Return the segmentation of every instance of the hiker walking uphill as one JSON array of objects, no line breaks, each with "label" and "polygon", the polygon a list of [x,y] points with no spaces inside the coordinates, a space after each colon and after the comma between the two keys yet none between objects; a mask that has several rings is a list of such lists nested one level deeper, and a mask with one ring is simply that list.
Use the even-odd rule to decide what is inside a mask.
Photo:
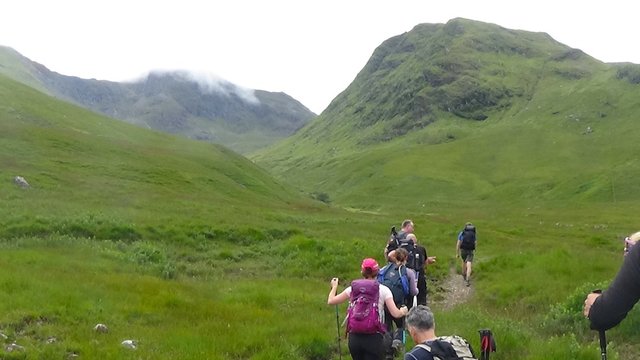
[{"label": "hiker walking uphill", "polygon": [[[413,221],[408,219],[403,221],[401,230],[397,233],[394,226],[391,230],[391,236],[385,247],[384,253],[386,258],[390,261],[389,254],[399,248],[405,249],[408,253],[406,264],[407,268],[413,269],[416,274],[418,287],[417,304],[426,304],[427,290],[425,273],[427,264],[435,263],[436,257],[428,257],[427,252],[425,247],[419,245],[414,230],[414,225]],[[410,308],[413,304],[413,299],[406,304]]]},{"label": "hiker walking uphill", "polygon": [[470,286],[470,279],[472,271],[472,265],[476,244],[476,227],[471,223],[469,222],[465,224],[464,229],[459,233],[456,245],[456,257],[462,259],[462,276],[467,286]]},{"label": "hiker walking uphill", "polygon": [[[418,293],[416,276],[414,271],[406,267],[408,253],[404,248],[399,248],[389,253],[389,257],[392,261],[380,270],[378,277],[378,282],[388,287],[392,292],[394,301],[397,307],[406,306],[413,301],[413,297]],[[387,358],[393,358],[395,353],[404,347],[404,319],[392,319],[387,313],[385,324],[387,332],[392,336],[392,342],[386,347]]]},{"label": "hiker walking uphill", "polygon": [[406,321],[409,333],[416,345],[412,350],[405,355],[404,360],[420,360],[453,359],[476,360],[475,356],[471,347],[466,340],[456,335],[450,336],[436,337],[434,316],[429,307],[421,305],[418,305],[410,310],[406,318]]},{"label": "hiker walking uphill", "polygon": [[[426,248],[418,243],[416,238],[416,257],[415,270],[417,277],[417,283],[418,293],[416,296],[416,305],[427,305],[427,294],[428,292],[426,278],[426,274],[427,266],[436,262],[436,256],[428,256]],[[412,307],[408,305],[409,309]]]},{"label": "hiker walking uphill", "polygon": [[384,252],[385,258],[388,258],[388,254],[392,251],[399,248],[404,248],[410,255],[407,265],[410,268],[415,268],[415,242],[414,225],[413,221],[408,219],[403,221],[401,230],[396,232],[395,225],[391,230],[391,236],[386,245]]},{"label": "hiker walking uphill", "polygon": [[331,289],[329,293],[327,303],[332,306],[350,300],[347,319],[348,347],[353,360],[382,360],[384,355],[383,335],[385,331],[384,325],[385,319],[385,306],[392,317],[401,318],[408,312],[406,307],[397,308],[393,300],[393,296],[389,288],[376,282],[379,269],[378,263],[373,258],[365,258],[360,266],[363,279],[353,281],[350,286],[336,296],[339,279],[334,277],[331,281]]}]

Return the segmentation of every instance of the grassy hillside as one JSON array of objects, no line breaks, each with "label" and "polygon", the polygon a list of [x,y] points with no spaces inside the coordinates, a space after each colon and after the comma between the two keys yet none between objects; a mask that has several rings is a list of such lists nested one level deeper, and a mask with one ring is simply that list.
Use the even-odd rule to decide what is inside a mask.
[{"label": "grassy hillside", "polygon": [[[300,346],[324,338],[322,327],[298,334],[296,325],[282,323],[280,303],[271,296],[284,296],[291,305],[283,312],[298,316],[315,306],[315,298],[297,292],[301,289],[317,287],[317,282],[306,283],[299,278],[328,260],[306,255],[300,260],[299,249],[323,250],[325,246],[303,234],[310,223],[314,234],[329,233],[345,221],[345,213],[333,211],[278,182],[244,158],[221,147],[149,131],[109,119],[49,97],[5,77],[0,77],[0,195],[2,203],[0,227],[2,310],[0,332],[7,336],[6,344],[16,343],[25,349],[0,352],[4,359],[66,358],[76,353],[84,358],[120,359],[131,358],[221,359],[254,356],[265,358],[291,358],[301,353]],[[141,347],[133,353],[118,344],[127,338],[137,340]],[[24,176],[31,186],[25,190],[13,184],[13,176]],[[109,325],[109,334],[98,334],[91,329],[99,322]],[[261,335],[248,344],[242,334],[249,332]],[[261,318],[265,328],[255,329],[255,318]],[[281,333],[292,336],[277,340]]]},{"label": "grassy hillside", "polygon": [[[0,215],[0,328],[5,346],[14,342],[25,349],[0,352],[5,359],[95,358],[104,359],[339,359],[335,308],[325,305],[330,278],[341,278],[340,290],[356,277],[363,257],[381,258],[390,226],[412,217],[418,238],[439,261],[428,269],[431,305],[436,313],[438,334],[460,334],[479,347],[477,329],[492,328],[500,349],[491,359],[599,359],[597,340],[579,311],[587,290],[606,285],[621,263],[621,237],[637,229],[632,216],[639,210],[635,196],[633,144],[613,136],[633,138],[634,65],[605,65],[587,58],[594,75],[571,81],[545,74],[533,89],[549,89],[503,99],[504,103],[461,109],[457,115],[432,105],[437,118],[427,126],[375,142],[367,127],[352,127],[355,116],[326,120],[340,122],[340,126],[325,126],[320,120],[274,151],[260,161],[284,180],[277,181],[245,159],[216,146],[194,142],[122,124],[58,101],[0,76]],[[445,283],[462,279],[455,274],[454,240],[466,220],[477,224],[479,240],[470,298],[455,306]],[[637,359],[638,315],[636,310],[619,328],[609,332],[611,359]],[[306,199],[291,182],[336,205],[331,206]],[[23,190],[11,183],[14,175],[24,176],[33,186]],[[125,338],[139,341],[134,351],[119,346]],[[92,330],[97,323],[105,323],[110,331],[103,335]],[[336,100],[331,107],[349,113],[349,107]],[[345,340],[341,341],[342,358],[348,358]],[[475,120],[467,115],[487,114],[486,120]],[[363,102],[373,110],[383,103]],[[337,307],[341,319],[347,306]],[[615,173],[613,187],[606,180]],[[392,96],[384,99],[403,104]],[[349,91],[339,96],[348,101]]]},{"label": "grassy hillside", "polygon": [[[3,196],[20,204],[1,216],[6,221],[22,216],[31,218],[35,215],[43,218],[95,211],[96,215],[111,218],[152,220],[160,224],[177,211],[194,223],[223,222],[242,214],[258,214],[256,207],[275,209],[311,206],[310,202],[300,198],[296,191],[275,181],[263,171],[244,158],[216,145],[195,142],[138,128],[109,119],[47,97],[3,77],[0,83],[0,95],[4,101],[0,108],[2,143],[2,151],[0,156]],[[12,184],[10,179],[17,175],[24,176],[32,186],[28,191],[23,191]],[[243,222],[239,218],[234,224]]]},{"label": "grassy hillside", "polygon": [[410,188],[427,200],[519,200],[538,199],[563,200],[622,200],[640,194],[631,174],[640,170],[634,156],[638,149],[634,142],[618,140],[632,137],[640,130],[636,123],[640,87],[622,75],[620,66],[600,63],[579,51],[558,43],[546,35],[508,30],[492,25],[457,19],[443,25],[420,25],[410,32],[388,40],[377,49],[369,62],[354,81],[319,118],[290,138],[253,158],[276,175],[308,190],[324,192],[339,202],[358,207],[377,207],[376,202],[369,202],[371,192],[385,196],[415,198],[403,195],[403,189]]},{"label": "grassy hillside", "polygon": [[[455,263],[453,255],[455,232],[466,221],[474,221],[482,231],[482,244],[476,258],[477,284],[471,301],[449,313],[435,304],[441,333],[455,332],[470,334],[487,325],[501,334],[504,353],[494,355],[499,359],[598,359],[599,353],[580,311],[586,292],[612,277],[620,263],[620,238],[637,229],[632,215],[639,210],[640,189],[635,179],[640,176],[639,147],[633,139],[640,135],[636,117],[640,106],[636,64],[604,64],[543,34],[518,31],[456,18],[445,25],[421,25],[382,44],[350,86],[336,98],[323,114],[291,137],[251,157],[281,179],[331,200],[334,205],[378,217],[419,219],[418,237],[424,238],[431,252],[441,259],[430,276],[441,280]],[[610,356],[625,359],[636,358],[637,332],[634,328],[639,314],[635,313],[611,335],[617,342]],[[439,281],[434,286],[434,297],[446,296]]]}]

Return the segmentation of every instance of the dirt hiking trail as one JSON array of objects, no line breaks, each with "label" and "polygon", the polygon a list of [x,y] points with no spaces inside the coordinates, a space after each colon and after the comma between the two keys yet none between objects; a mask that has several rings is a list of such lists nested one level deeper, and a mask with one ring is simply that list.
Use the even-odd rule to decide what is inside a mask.
[{"label": "dirt hiking trail", "polygon": [[467,302],[473,294],[474,288],[473,275],[471,281],[471,286],[466,286],[462,276],[456,272],[456,267],[452,265],[448,277],[445,279],[437,290],[439,296],[434,297],[432,301],[434,307],[444,310],[449,310],[458,305]]}]

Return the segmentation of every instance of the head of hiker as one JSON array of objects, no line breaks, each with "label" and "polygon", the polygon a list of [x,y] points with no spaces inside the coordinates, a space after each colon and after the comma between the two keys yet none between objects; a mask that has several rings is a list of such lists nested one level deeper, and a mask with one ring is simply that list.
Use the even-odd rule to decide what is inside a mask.
[{"label": "head of hiker", "polygon": [[403,263],[407,261],[408,253],[409,252],[405,249],[403,248],[399,248],[393,251],[395,252],[395,253],[393,257],[395,258],[395,262],[398,263]]},{"label": "head of hiker", "polygon": [[361,268],[362,276],[365,278],[371,279],[376,277],[379,271],[379,266],[376,260],[372,258],[366,258],[362,261]]},{"label": "head of hiker", "polygon": [[406,323],[410,334],[415,343],[422,343],[428,340],[435,338],[435,325],[434,316],[429,307],[423,305],[419,305],[410,309],[406,317]]},{"label": "head of hiker", "polygon": [[414,224],[412,220],[408,219],[406,220],[404,220],[402,224],[402,230],[407,233],[413,233],[414,229]]}]

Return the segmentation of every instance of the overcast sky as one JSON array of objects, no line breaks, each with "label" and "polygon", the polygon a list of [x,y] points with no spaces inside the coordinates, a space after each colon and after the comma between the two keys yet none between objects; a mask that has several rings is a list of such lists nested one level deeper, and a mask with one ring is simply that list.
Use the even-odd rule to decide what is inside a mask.
[{"label": "overcast sky", "polygon": [[178,0],[4,0],[0,8],[0,45],[10,46],[25,56],[59,73],[87,78],[117,81],[131,80],[153,70],[190,70],[209,73],[246,88],[285,92],[319,114],[357,75],[378,45],[388,38],[410,30],[419,23],[446,23],[450,18],[460,17],[493,23],[508,28],[549,33],[556,40],[606,62],[640,62],[640,48],[637,44],[639,25],[636,12],[630,8],[631,1],[614,0],[604,1],[553,1],[441,0],[435,1],[391,0]]}]

